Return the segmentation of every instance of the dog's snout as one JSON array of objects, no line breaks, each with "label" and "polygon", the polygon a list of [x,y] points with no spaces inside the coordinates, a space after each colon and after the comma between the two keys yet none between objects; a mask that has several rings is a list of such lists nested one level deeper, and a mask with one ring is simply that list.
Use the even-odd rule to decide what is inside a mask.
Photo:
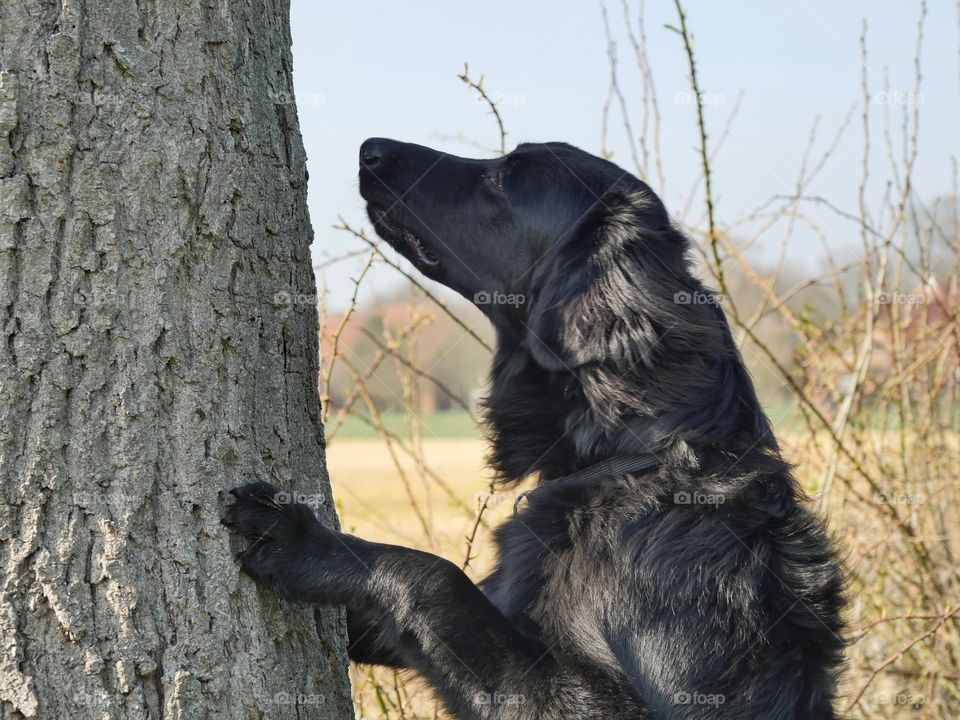
[{"label": "dog's snout", "polygon": [[372,170],[380,167],[384,162],[389,152],[388,145],[389,141],[381,138],[370,138],[362,143],[360,148],[359,159],[361,166]]}]

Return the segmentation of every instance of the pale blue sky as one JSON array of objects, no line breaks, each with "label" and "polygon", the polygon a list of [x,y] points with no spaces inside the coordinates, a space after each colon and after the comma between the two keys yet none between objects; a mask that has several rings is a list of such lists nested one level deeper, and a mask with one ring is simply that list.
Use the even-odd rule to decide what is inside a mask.
[{"label": "pale blue sky", "polygon": [[[292,0],[294,79],[310,174],[309,199],[315,234],[314,261],[361,246],[358,241],[330,229],[338,214],[359,225],[366,221],[356,182],[356,149],[367,136],[385,136],[429,145],[462,155],[484,154],[454,136],[496,147],[497,136],[493,120],[456,76],[469,61],[472,75],[484,74],[486,89],[502,99],[509,147],[523,141],[565,140],[593,152],[599,151],[601,110],[608,88],[609,68],[599,4],[591,0],[488,0],[483,4],[430,0],[326,2]],[[722,225],[753,209],[774,193],[791,193],[813,121],[820,115],[818,148],[826,148],[854,102],[856,116],[837,152],[808,192],[828,197],[845,210],[855,211],[862,144],[859,39],[862,18],[868,18],[869,71],[873,94],[882,92],[886,68],[893,91],[908,93],[913,89],[913,60],[920,3],[907,0],[743,0],[736,2],[685,0],[688,22],[695,37],[702,91],[715,99],[707,108],[707,123],[716,140],[739,93],[744,92],[740,113],[714,167],[719,220]],[[930,0],[926,23],[921,94],[921,160],[914,179],[921,197],[930,200],[951,191],[951,158],[960,155],[960,73],[957,5],[951,0]],[[663,27],[677,21],[671,0],[646,0],[648,46],[663,118],[661,138],[665,187],[662,197],[672,213],[680,214],[699,167],[693,106],[674,100],[688,91],[687,64],[678,36]],[[621,79],[638,123],[640,83],[624,33],[620,0],[608,1],[611,24],[620,42]],[[890,173],[880,135],[883,106],[874,100],[870,107],[875,129],[871,197],[876,208]],[[841,249],[856,241],[855,227],[822,209],[808,208],[829,232],[831,245]],[[343,264],[325,272],[333,306],[345,303],[357,265]],[[820,252],[812,234],[800,232],[790,250],[797,263],[813,263]],[[614,113],[608,144],[617,161],[632,170],[624,134]],[[375,272],[367,292],[386,292],[398,282],[388,268]],[[775,231],[756,251],[770,253],[781,234]],[[899,133],[903,105],[893,105],[894,130]]]}]

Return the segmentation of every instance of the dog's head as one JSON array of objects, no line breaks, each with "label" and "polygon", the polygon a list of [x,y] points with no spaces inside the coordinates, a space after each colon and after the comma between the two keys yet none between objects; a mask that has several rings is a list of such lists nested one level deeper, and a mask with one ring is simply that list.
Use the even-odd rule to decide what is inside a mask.
[{"label": "dog's head", "polygon": [[[360,151],[360,189],[376,232],[427,276],[452,288],[476,304],[501,330],[523,328],[532,352],[544,366],[576,365],[608,358],[611,352],[628,351],[622,344],[598,341],[639,323],[646,333],[656,332],[655,304],[670,314],[700,315],[698,308],[678,306],[672,301],[692,296],[699,286],[690,278],[685,258],[687,243],[683,235],[673,229],[662,203],[642,181],[610,162],[563,143],[523,144],[503,157],[486,160],[462,158],[418,145],[377,138],[364,141]],[[639,350],[636,336],[628,345]]]},{"label": "dog's head", "polygon": [[645,185],[613,164],[563,143],[525,144],[503,157],[485,160],[458,157],[418,145],[377,138],[365,141],[360,150],[360,192],[368,203],[368,212],[378,233],[428,277],[444,283],[477,304],[487,315],[498,316],[496,296],[524,294],[532,290],[532,279],[553,247],[582,235],[593,207],[602,207],[607,193],[644,192]]}]

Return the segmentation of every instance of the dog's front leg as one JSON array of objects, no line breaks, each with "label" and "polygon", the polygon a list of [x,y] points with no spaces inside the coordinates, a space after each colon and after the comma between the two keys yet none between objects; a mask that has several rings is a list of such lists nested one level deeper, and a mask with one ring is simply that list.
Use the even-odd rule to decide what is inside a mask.
[{"label": "dog's front leg", "polygon": [[[457,718],[580,718],[579,710],[615,699],[615,689],[560,669],[546,647],[521,635],[457,566],[432,554],[401,547],[372,543],[322,527],[305,505],[279,503],[277,490],[263,483],[234,489],[235,502],[226,510],[225,523],[242,533],[251,543],[238,557],[244,571],[289,598],[317,604],[343,604],[359,621],[353,624],[376,633],[372,661],[382,655],[388,663],[414,668],[432,683]],[[616,713],[596,716],[618,717],[623,710],[622,699]],[[351,638],[361,648],[364,638]]]}]

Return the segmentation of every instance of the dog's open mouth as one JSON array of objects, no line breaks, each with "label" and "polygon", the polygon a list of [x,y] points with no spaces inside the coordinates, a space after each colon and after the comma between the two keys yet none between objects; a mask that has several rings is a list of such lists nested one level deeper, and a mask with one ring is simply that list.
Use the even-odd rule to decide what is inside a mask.
[{"label": "dog's open mouth", "polygon": [[[378,233],[396,249],[419,263],[426,266],[436,266],[439,262],[439,258],[427,248],[421,239],[409,229],[396,224],[390,219],[386,210],[379,206],[370,206],[371,218]],[[405,248],[407,252],[403,253]]]}]

